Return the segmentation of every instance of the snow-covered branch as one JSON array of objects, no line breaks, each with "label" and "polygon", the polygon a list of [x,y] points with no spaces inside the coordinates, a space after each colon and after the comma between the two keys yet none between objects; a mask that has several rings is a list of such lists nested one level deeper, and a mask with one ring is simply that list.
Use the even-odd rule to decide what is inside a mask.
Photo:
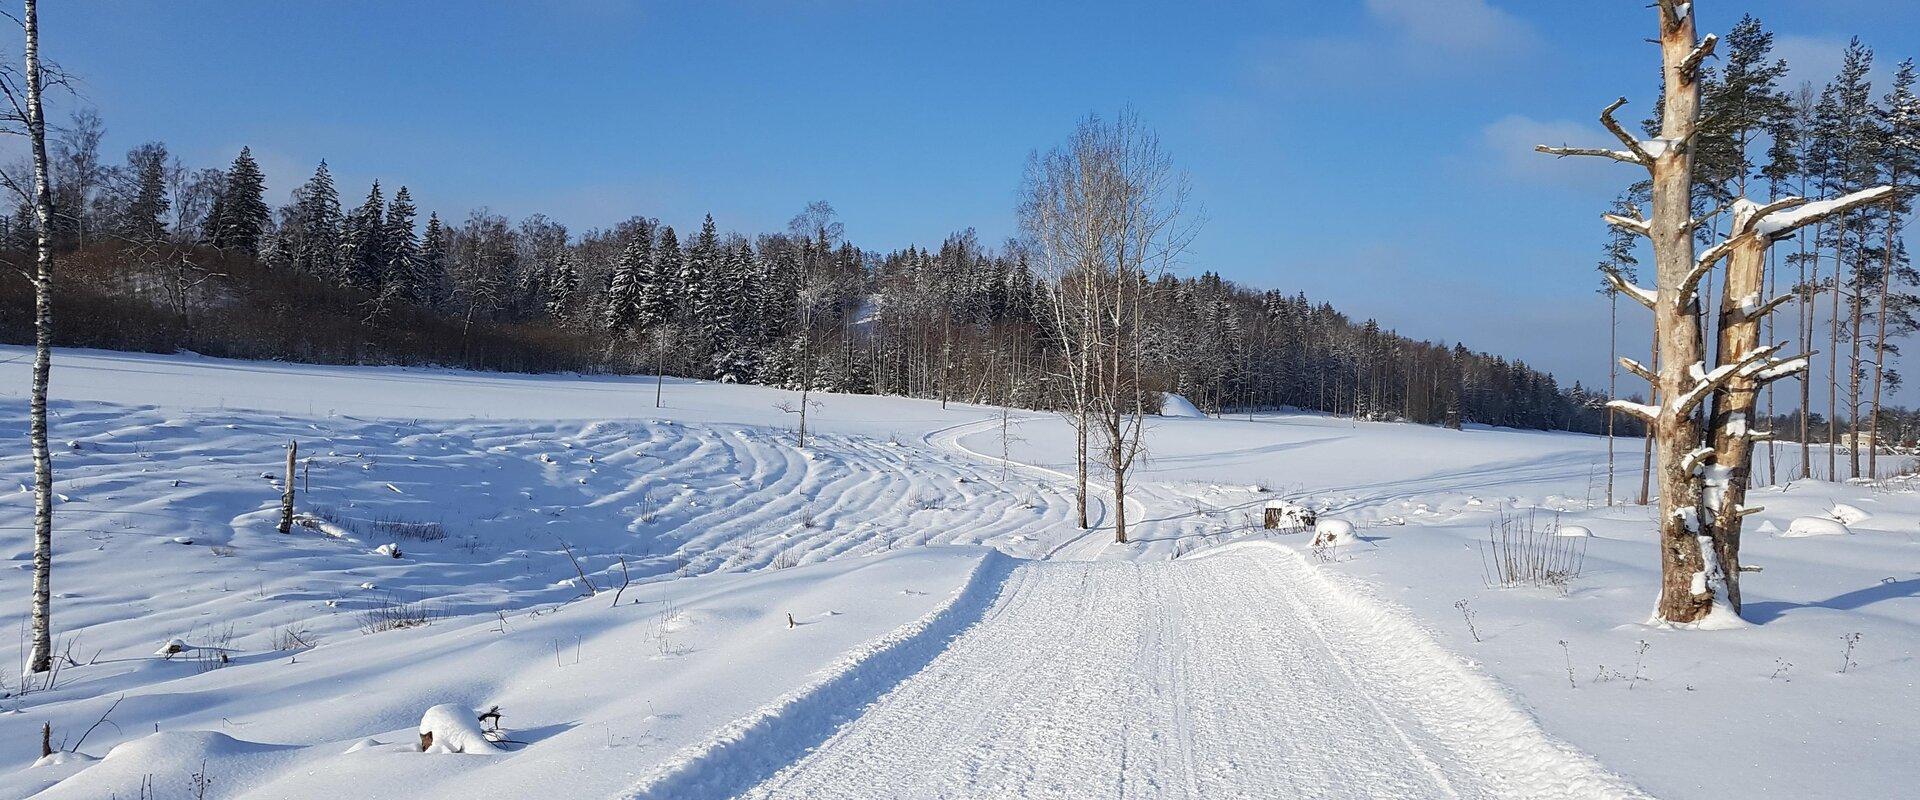
[{"label": "snow-covered branch", "polygon": [[1614,117],[1614,113],[1628,103],[1627,98],[1623,96],[1607,107],[1600,114],[1601,123],[1622,142],[1635,159],[1635,163],[1650,166],[1656,158],[1649,153],[1638,139],[1630,134]]},{"label": "snow-covered branch", "polygon": [[1895,193],[1892,186],[1878,186],[1829,200],[1799,204],[1792,210],[1758,216],[1752,227],[1756,234],[1776,241],[1790,236],[1799,229],[1822,221],[1833,216],[1886,199]]},{"label": "snow-covered branch", "polygon": [[[1784,359],[1772,359],[1744,367],[1742,376],[1757,383],[1766,383],[1795,375],[1809,368],[1812,353]],[[1770,350],[1777,351],[1780,346],[1776,346]]]},{"label": "snow-covered branch", "polygon": [[1615,399],[1608,402],[1606,406],[1631,415],[1651,424],[1657,419],[1659,412],[1659,407],[1626,400]]},{"label": "snow-covered branch", "polygon": [[1651,370],[1630,357],[1620,357],[1619,361],[1620,365],[1632,374],[1646,380],[1650,383],[1657,383],[1658,378]]},{"label": "snow-covered branch", "polygon": [[1535,151],[1559,157],[1586,156],[1606,158],[1620,162],[1645,166],[1646,162],[1641,161],[1633,152],[1595,148],[1552,147],[1545,145],[1537,145]]},{"label": "snow-covered branch", "polygon": [[1771,345],[1754,349],[1736,362],[1720,365],[1707,372],[1698,361],[1689,370],[1695,381],[1695,385],[1675,400],[1674,407],[1678,416],[1687,416],[1710,395],[1736,376],[1754,378],[1771,365],[1770,357],[1784,345]]},{"label": "snow-covered branch", "polygon": [[1680,64],[1681,71],[1691,77],[1697,77],[1699,68],[1703,60],[1714,53],[1718,40],[1717,34],[1706,34],[1694,49]]},{"label": "snow-covered branch", "polygon": [[1782,305],[1796,297],[1792,292],[1778,296],[1764,303],[1757,303],[1757,295],[1744,298],[1733,314],[1731,321],[1736,323],[1757,320],[1776,310]]},{"label": "snow-covered branch", "polygon": [[1629,217],[1613,214],[1603,214],[1603,220],[1615,227],[1643,236],[1651,237],[1651,227],[1649,222],[1643,218],[1635,217]]},{"label": "snow-covered branch", "polygon": [[1702,446],[1688,453],[1682,460],[1680,467],[1683,473],[1693,474],[1706,460],[1716,452],[1713,448]]},{"label": "snow-covered branch", "polygon": [[1658,295],[1653,291],[1638,286],[1630,282],[1616,270],[1610,267],[1606,267],[1601,270],[1609,282],[1616,290],[1626,295],[1650,309],[1654,307]]}]

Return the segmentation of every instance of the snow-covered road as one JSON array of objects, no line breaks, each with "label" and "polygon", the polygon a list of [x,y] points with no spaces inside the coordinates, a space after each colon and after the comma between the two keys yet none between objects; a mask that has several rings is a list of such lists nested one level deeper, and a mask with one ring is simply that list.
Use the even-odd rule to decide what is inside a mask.
[{"label": "snow-covered road", "polygon": [[1632,790],[1584,757],[1550,740],[1493,688],[1408,627],[1335,600],[1298,557],[1277,547],[1238,547],[1207,558],[1166,561],[1031,562],[1019,567],[983,618],[922,671],[909,678],[801,760],[744,793],[754,798],[991,797],[1631,797]]}]

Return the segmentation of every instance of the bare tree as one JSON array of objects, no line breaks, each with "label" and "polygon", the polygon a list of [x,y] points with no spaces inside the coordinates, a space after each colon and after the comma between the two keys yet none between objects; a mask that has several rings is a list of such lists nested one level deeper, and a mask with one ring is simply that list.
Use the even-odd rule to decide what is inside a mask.
[{"label": "bare tree", "polygon": [[[1658,457],[1661,588],[1655,622],[1697,626],[1718,613],[1739,614],[1739,530],[1751,461],[1751,441],[1770,435],[1751,426],[1757,386],[1805,370],[1808,357],[1775,358],[1780,345],[1758,346],[1761,319],[1792,297],[1762,300],[1767,249],[1803,226],[1887,196],[1881,188],[1817,204],[1794,197],[1762,205],[1742,199],[1735,204],[1735,221],[1727,237],[1696,257],[1693,238],[1709,220],[1692,216],[1695,144],[1700,114],[1700,68],[1716,47],[1717,37],[1696,35],[1694,3],[1660,0],[1657,5],[1665,94],[1658,137],[1643,141],[1629,134],[1612,116],[1627,102],[1622,97],[1601,113],[1601,121],[1625,149],[1539,147],[1539,151],[1558,156],[1595,156],[1644,167],[1652,177],[1652,215],[1608,214],[1607,222],[1651,239],[1656,265],[1656,285],[1650,291],[1616,274],[1609,276],[1619,291],[1654,310],[1657,370],[1623,358],[1620,365],[1654,385],[1658,406],[1615,400],[1614,407],[1642,418],[1651,428]],[[1714,366],[1707,367],[1700,284],[1722,259],[1730,261],[1716,329],[1719,337]],[[1704,430],[1697,412],[1712,399],[1712,430]]]},{"label": "bare tree", "polygon": [[1089,447],[1097,434],[1099,451],[1113,484],[1115,541],[1127,542],[1125,495],[1128,477],[1143,451],[1146,412],[1152,405],[1143,368],[1147,307],[1155,278],[1169,267],[1190,240],[1192,227],[1181,222],[1187,187],[1155,135],[1143,128],[1134,113],[1124,111],[1111,124],[1093,116],[1082,121],[1066,145],[1030,161],[1022,218],[1029,235],[1036,240],[1051,299],[1052,322],[1063,345],[1070,414],[1076,427],[1083,528]]}]

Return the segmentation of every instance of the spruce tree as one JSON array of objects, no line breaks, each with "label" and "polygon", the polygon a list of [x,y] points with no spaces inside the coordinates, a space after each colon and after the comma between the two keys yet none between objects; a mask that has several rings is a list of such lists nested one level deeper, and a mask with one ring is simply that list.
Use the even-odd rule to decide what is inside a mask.
[{"label": "spruce tree", "polygon": [[414,228],[416,210],[407,187],[402,185],[397,191],[387,209],[382,228],[382,237],[385,251],[387,291],[402,299],[415,303],[423,301],[421,287],[421,249],[419,240]]},{"label": "spruce tree", "polygon": [[127,235],[135,241],[158,242],[166,237],[166,217],[171,207],[166,185],[168,176],[167,162],[168,156],[165,146],[157,141],[137,147],[128,153],[128,167],[133,186],[133,192],[125,210]]},{"label": "spruce tree", "polygon": [[633,332],[636,327],[645,327],[640,321],[640,296],[644,273],[650,268],[645,235],[635,237],[628,242],[609,280],[602,323],[613,337],[618,338]]},{"label": "spruce tree", "polygon": [[226,184],[216,199],[207,222],[207,242],[214,247],[251,256],[258,256],[269,219],[269,211],[264,200],[264,178],[248,148],[244,147],[228,170]]},{"label": "spruce tree", "polygon": [[563,247],[555,253],[553,266],[547,271],[547,279],[545,311],[548,317],[557,320],[566,320],[571,310],[575,292],[580,284],[580,277],[573,265],[570,251]]},{"label": "spruce tree", "polygon": [[364,203],[347,216],[341,243],[341,262],[344,268],[347,285],[378,292],[384,283],[387,261],[384,237],[385,209],[379,182],[375,180]]},{"label": "spruce tree", "polygon": [[327,164],[324,160],[319,163],[313,176],[297,192],[293,206],[297,220],[291,223],[299,227],[295,251],[287,254],[293,267],[303,273],[338,281],[343,271],[340,260],[343,219],[339,197]]},{"label": "spruce tree", "polygon": [[451,243],[449,233],[436,214],[430,214],[420,246],[420,253],[414,286],[416,301],[430,308],[437,308],[445,302],[447,294],[447,269]]}]

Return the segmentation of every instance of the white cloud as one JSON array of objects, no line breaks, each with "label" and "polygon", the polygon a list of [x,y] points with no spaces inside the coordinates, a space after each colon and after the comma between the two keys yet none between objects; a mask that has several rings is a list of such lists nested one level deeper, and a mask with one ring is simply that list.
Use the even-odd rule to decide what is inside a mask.
[{"label": "white cloud", "polygon": [[1581,122],[1562,120],[1543,121],[1517,114],[1507,116],[1486,126],[1481,133],[1485,161],[1491,172],[1501,178],[1567,186],[1594,187],[1608,185],[1623,185],[1637,176],[1623,171],[1627,167],[1604,159],[1578,158],[1557,159],[1534,151],[1536,145],[1606,146],[1616,141],[1596,122]]},{"label": "white cloud", "polygon": [[1367,9],[1374,18],[1396,29],[1410,41],[1454,54],[1513,51],[1532,43],[1534,37],[1531,29],[1518,18],[1481,0],[1367,0]]}]

